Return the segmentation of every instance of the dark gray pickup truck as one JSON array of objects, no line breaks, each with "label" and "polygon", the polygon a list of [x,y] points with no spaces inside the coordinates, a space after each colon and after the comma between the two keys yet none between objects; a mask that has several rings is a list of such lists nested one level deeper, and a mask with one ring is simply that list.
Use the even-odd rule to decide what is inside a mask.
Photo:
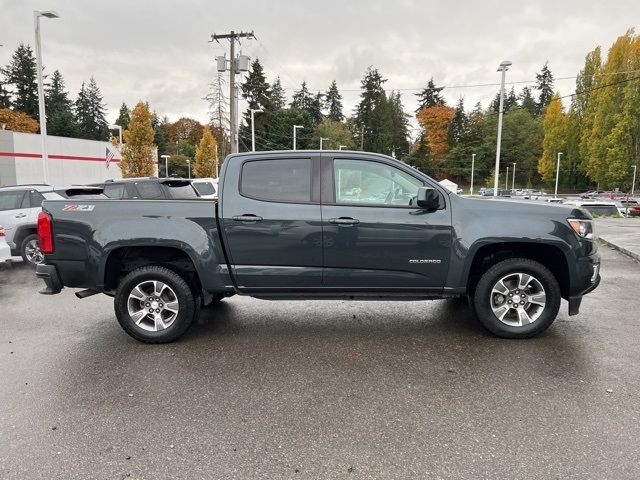
[{"label": "dark gray pickup truck", "polygon": [[129,200],[45,201],[37,226],[46,263],[37,266],[37,275],[47,283],[43,294],[58,294],[64,286],[86,289],[76,294],[80,298],[100,292],[114,297],[116,318],[127,333],[143,342],[158,343],[176,340],[189,328],[201,307],[236,294],[274,300],[333,299],[414,300],[468,296],[474,315],[494,334],[509,338],[528,338],[546,329],[556,318],[562,298],[568,300],[569,315],[578,314],[582,296],[598,286],[600,264],[592,217],[582,209],[561,206],[464,198],[453,194],[426,175],[392,158],[368,153],[339,151],[288,151],[229,155],[222,167],[219,200]]}]

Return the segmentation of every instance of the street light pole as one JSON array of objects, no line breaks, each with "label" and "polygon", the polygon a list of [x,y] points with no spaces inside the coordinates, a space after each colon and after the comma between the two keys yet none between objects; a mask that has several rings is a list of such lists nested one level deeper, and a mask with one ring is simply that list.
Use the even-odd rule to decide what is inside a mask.
[{"label": "street light pole", "polygon": [[251,109],[251,125],[252,145],[252,151],[255,152],[255,127],[254,122],[255,124],[254,114],[259,112],[263,112],[263,110],[261,109]]},{"label": "street light pole", "polygon": [[557,159],[556,179],[555,184],[555,190],[554,197],[556,197],[557,199],[558,189],[559,171],[560,165],[560,161],[561,157],[563,154],[563,152],[558,152]]},{"label": "street light pole", "polygon": [[500,151],[501,147],[502,125],[504,101],[506,71],[508,70],[508,67],[512,65],[512,61],[504,60],[500,65],[497,71],[501,72],[501,79],[500,96],[498,118],[497,149],[496,150],[495,174],[494,185],[494,196],[498,196],[498,186],[500,166]]},{"label": "street light pole", "polygon": [[512,190],[515,190],[515,176],[516,166],[516,162],[513,162],[512,182]]},{"label": "street light pole", "polygon": [[325,140],[329,140],[329,138],[325,137],[320,137],[320,150],[323,150],[323,141]]},{"label": "street light pole", "polygon": [[631,194],[633,197],[634,193],[634,189],[635,187],[636,177],[637,165],[633,165],[633,178],[632,183]]},{"label": "street light pole", "polygon": [[187,161],[188,167],[188,179],[191,179],[190,166],[190,161],[189,159],[185,160]]},{"label": "street light pole", "polygon": [[507,165],[506,169],[505,186],[505,190],[509,189],[508,188],[509,172],[509,166]]},{"label": "street light pole", "polygon": [[302,129],[305,127],[302,125],[294,125],[293,128],[293,150],[297,150],[297,129]]},{"label": "street light pole", "polygon": [[[169,177],[168,172],[168,159],[172,157],[169,155],[161,155],[161,158],[165,159],[165,165],[166,167],[165,174],[167,178]],[[158,169],[158,176],[160,176],[160,166]]]},{"label": "street light pole", "polygon": [[476,154],[474,152],[472,155],[471,178],[470,193],[470,195],[473,195],[473,191],[474,173],[475,158]]},{"label": "street light pole", "polygon": [[43,183],[47,184],[48,176],[48,164],[47,137],[45,103],[43,82],[42,61],[41,39],[40,28],[40,17],[53,18],[57,18],[60,16],[54,11],[36,11],[34,12],[35,45],[36,49],[37,72],[38,86],[39,117],[40,125],[40,133],[42,144],[42,157]]}]

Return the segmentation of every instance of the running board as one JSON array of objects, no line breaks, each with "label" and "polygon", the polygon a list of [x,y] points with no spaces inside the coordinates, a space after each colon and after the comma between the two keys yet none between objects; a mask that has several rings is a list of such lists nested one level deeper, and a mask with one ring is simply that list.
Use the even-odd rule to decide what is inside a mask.
[{"label": "running board", "polygon": [[101,293],[100,291],[90,289],[86,289],[81,291],[75,292],[75,296],[80,299],[82,299]]}]

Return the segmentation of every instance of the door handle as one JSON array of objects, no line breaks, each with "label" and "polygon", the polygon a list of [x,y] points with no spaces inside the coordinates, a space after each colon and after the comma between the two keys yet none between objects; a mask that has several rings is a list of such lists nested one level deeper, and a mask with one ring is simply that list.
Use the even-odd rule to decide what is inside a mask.
[{"label": "door handle", "polygon": [[259,216],[251,214],[245,214],[241,215],[234,216],[231,218],[235,221],[246,222],[257,222],[262,220],[263,218]]},{"label": "door handle", "polygon": [[340,226],[348,226],[355,225],[359,223],[359,221],[360,220],[349,217],[342,217],[338,218],[333,218],[329,219],[329,223],[334,224],[336,224]]},{"label": "door handle", "polygon": [[27,214],[23,213],[22,213],[15,215],[14,219],[15,218],[23,218],[27,216]]}]

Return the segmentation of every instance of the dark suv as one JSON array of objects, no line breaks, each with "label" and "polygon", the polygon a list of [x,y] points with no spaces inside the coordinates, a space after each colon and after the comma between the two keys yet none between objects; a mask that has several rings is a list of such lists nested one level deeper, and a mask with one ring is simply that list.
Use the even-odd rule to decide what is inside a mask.
[{"label": "dark suv", "polygon": [[166,178],[144,177],[127,179],[107,180],[106,182],[94,185],[103,189],[104,193],[108,198],[115,199],[142,199],[146,200],[163,199],[197,199],[199,195],[192,185],[191,180],[179,178]]}]

